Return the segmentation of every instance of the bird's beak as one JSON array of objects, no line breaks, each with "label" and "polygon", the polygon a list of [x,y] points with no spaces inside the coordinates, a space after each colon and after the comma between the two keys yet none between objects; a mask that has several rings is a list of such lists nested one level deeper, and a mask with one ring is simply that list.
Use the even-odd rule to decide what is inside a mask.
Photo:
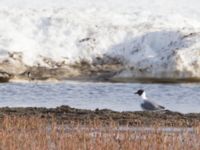
[{"label": "bird's beak", "polygon": [[134,94],[138,94],[136,91]]}]

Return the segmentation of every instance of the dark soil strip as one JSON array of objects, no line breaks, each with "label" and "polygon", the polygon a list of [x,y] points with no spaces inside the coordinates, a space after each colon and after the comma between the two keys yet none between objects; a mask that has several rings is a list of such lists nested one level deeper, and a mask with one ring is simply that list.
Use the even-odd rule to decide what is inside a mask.
[{"label": "dark soil strip", "polygon": [[66,124],[74,122],[75,123],[87,124],[91,122],[92,121],[96,120],[100,121],[105,124],[109,124],[110,122],[114,122],[118,125],[141,126],[157,126],[180,127],[193,127],[199,125],[200,121],[200,113],[183,114],[176,112],[168,111],[168,110],[161,112],[146,112],[142,111],[134,112],[118,112],[106,109],[101,109],[103,110],[96,109],[95,111],[83,109],[78,109],[72,108],[68,106],[59,106],[61,107],[53,108],[40,108],[30,107],[22,108],[20,107],[16,108],[12,108],[6,107],[0,108],[0,116],[1,120],[6,115],[10,116],[33,117],[37,117],[46,119],[50,121],[52,118],[55,120],[59,123]]}]

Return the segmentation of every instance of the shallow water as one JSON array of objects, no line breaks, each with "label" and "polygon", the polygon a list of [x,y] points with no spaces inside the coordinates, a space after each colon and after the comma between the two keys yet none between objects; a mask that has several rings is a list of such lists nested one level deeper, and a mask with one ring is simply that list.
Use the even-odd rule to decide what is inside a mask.
[{"label": "shallow water", "polygon": [[150,100],[152,100],[160,104],[173,111],[178,111],[183,113],[194,112],[200,112],[200,94],[199,90],[200,88],[200,84],[150,84],[128,83],[111,83],[89,82],[85,82],[65,81],[67,82],[53,83],[8,83],[0,84],[0,107],[6,106],[15,107],[19,106],[28,107],[26,106],[35,107],[56,107],[62,105],[68,105],[72,107],[81,108],[92,109],[101,108],[99,109],[105,108],[120,111],[136,111],[141,110],[140,105],[140,98],[133,93],[140,88],[144,88],[145,89]]}]

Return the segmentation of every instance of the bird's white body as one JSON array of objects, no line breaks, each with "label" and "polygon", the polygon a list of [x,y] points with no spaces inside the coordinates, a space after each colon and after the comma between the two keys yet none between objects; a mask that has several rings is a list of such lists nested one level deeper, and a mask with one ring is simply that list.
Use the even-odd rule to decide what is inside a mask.
[{"label": "bird's white body", "polygon": [[143,100],[147,100],[146,93],[144,91],[141,96]]}]

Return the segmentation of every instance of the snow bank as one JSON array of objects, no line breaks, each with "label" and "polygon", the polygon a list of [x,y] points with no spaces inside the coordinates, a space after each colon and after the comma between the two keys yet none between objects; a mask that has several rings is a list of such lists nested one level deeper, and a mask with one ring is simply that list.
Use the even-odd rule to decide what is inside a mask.
[{"label": "snow bank", "polygon": [[85,61],[92,65],[97,58],[106,59],[104,63],[108,62],[107,58],[119,59],[120,63],[125,67],[115,76],[119,77],[152,78],[200,78],[200,17],[199,19],[200,12],[199,8],[200,4],[197,0],[193,0],[188,4],[186,0],[167,1],[163,0],[155,0],[150,2],[146,0],[139,1],[121,0],[115,1],[111,0],[107,1],[95,1],[85,0],[78,2],[59,0],[56,4],[53,0],[47,1],[36,1],[29,3],[25,0],[11,1],[1,1],[0,18],[0,58],[3,60],[8,57],[7,53],[12,53],[17,52],[22,54],[22,62],[29,66],[41,66],[52,67],[46,62],[47,58],[56,62],[61,62],[65,65]]}]

